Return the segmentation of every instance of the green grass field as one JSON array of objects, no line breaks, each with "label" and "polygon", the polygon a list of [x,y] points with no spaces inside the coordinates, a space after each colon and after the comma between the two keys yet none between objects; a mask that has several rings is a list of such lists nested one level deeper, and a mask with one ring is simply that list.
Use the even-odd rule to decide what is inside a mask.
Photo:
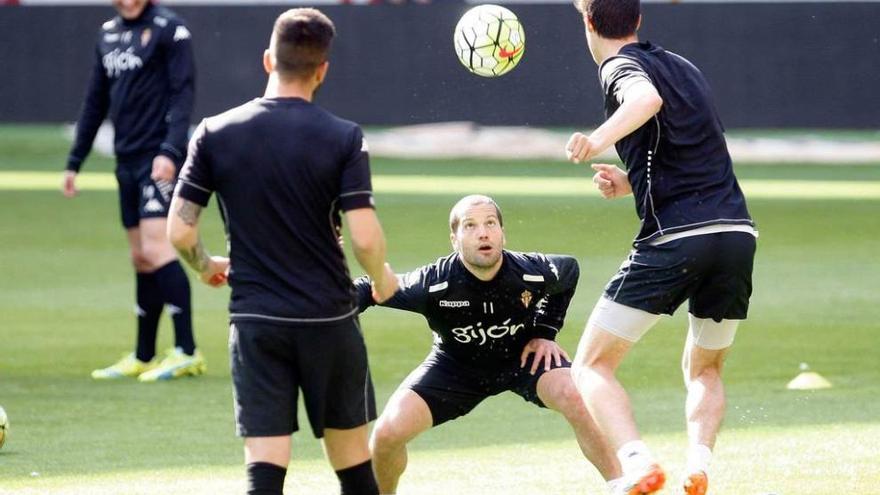
[{"label": "green grass field", "polygon": [[[10,416],[11,433],[0,453],[0,494],[242,494],[244,482],[240,441],[234,437],[226,337],[226,292],[194,285],[195,336],[209,363],[208,376],[166,383],[93,382],[87,374],[130,350],[133,344],[133,282],[108,159],[95,156],[85,166],[88,189],[71,201],[56,192],[68,145],[58,128],[0,126],[0,403]],[[728,415],[716,449],[711,493],[720,495],[880,493],[880,262],[880,166],[738,166],[760,233],[750,320],[742,325],[727,366]],[[509,249],[573,254],[581,261],[581,282],[559,341],[572,352],[591,306],[627,252],[637,224],[631,199],[608,202],[591,193],[584,168],[561,163],[373,160],[379,212],[389,241],[389,260],[398,271],[412,269],[449,252],[446,219],[450,205],[464,193],[489,191],[504,208]],[[507,394],[486,401],[467,417],[424,434],[411,445],[411,464],[401,484],[401,494],[529,494],[605,493],[600,477],[580,456],[572,434],[561,417]],[[686,313],[662,321],[635,349],[621,371],[646,439],[675,477],[684,460],[683,388],[677,364],[685,332]],[[377,307],[362,316],[380,405],[430,348],[431,335],[421,317]],[[287,482],[288,493],[337,493],[337,483],[303,417]],[[808,392],[785,391],[803,361],[834,383],[832,389]],[[213,206],[203,217],[208,248],[220,253],[224,245],[219,217]],[[171,346],[171,324],[166,317],[160,331],[160,348]]]}]

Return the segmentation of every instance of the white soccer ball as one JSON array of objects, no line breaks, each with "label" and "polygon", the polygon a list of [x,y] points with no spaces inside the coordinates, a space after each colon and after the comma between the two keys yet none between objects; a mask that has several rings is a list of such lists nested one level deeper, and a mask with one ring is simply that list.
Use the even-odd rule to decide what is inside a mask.
[{"label": "white soccer ball", "polygon": [[485,77],[496,77],[507,73],[513,69],[523,57],[525,46],[525,35],[523,27],[515,14],[505,7],[485,3],[468,10],[460,19],[455,29],[453,38],[457,56],[463,65],[474,74]]},{"label": "white soccer ball", "polygon": [[4,409],[0,405],[0,449],[4,445],[9,429],[9,425],[8,418]]}]

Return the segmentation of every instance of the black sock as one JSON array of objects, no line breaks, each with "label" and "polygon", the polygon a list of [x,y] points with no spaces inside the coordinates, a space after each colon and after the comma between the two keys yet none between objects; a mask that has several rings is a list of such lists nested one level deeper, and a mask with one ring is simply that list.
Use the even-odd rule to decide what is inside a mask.
[{"label": "black sock", "polygon": [[340,482],[342,495],[379,495],[378,486],[372,468],[372,462],[368,459],[364,463],[337,471],[336,474]]},{"label": "black sock", "polygon": [[158,326],[163,307],[163,298],[154,273],[146,273],[136,272],[137,337],[136,356],[140,361],[149,362],[155,355],[155,349]]},{"label": "black sock", "polygon": [[284,481],[286,474],[286,468],[274,464],[263,462],[247,463],[247,495],[283,495],[283,489]]},{"label": "black sock", "polygon": [[154,272],[160,288],[164,302],[169,305],[175,329],[175,346],[182,348],[183,352],[190,355],[194,354],[195,346],[192,328],[191,303],[190,284],[187,276],[179,262],[175,260],[163,266]]}]

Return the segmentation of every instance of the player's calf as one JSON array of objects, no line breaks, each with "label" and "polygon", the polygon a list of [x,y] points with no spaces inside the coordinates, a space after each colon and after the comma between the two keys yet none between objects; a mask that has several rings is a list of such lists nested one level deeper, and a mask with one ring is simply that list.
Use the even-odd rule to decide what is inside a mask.
[{"label": "player's calf", "polygon": [[341,495],[379,495],[379,491],[373,471],[372,463],[370,459],[357,465],[335,471],[341,486]]}]

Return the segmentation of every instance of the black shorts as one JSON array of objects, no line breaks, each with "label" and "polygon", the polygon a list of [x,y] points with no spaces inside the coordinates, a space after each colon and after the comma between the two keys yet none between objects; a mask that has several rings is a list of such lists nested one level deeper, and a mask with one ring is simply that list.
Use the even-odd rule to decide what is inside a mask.
[{"label": "black shorts", "polygon": [[163,218],[167,217],[174,188],[175,182],[155,181],[150,177],[152,170],[152,163],[156,153],[148,153],[141,156],[118,161],[115,173],[118,184],[118,190],[122,224],[127,229],[138,226],[142,218]]},{"label": "black shorts", "polygon": [[289,325],[248,321],[231,323],[229,343],[237,432],[240,437],[287,436],[298,430],[297,409],[299,390],[302,390],[306,410],[314,436],[322,439],[325,428],[349,429],[364,425],[376,418],[375,396],[369,372],[365,343],[356,319],[347,319],[337,323],[320,325]]},{"label": "black shorts", "polygon": [[[432,352],[418,368],[411,372],[402,385],[418,394],[426,403],[432,413],[433,427],[467,414],[486,398],[507,391],[512,391],[527,401],[542,407],[546,407],[537,395],[537,382],[545,372],[542,362],[534,375],[530,374],[534,353],[529,358],[525,367],[521,368],[518,361],[507,368],[482,369],[461,363],[443,354]],[[570,368],[570,363],[563,358],[561,367]],[[552,369],[559,367],[553,361]]]},{"label": "black shorts", "polygon": [[656,314],[672,314],[685,300],[689,300],[689,312],[698,318],[712,319],[718,321],[725,319],[741,320],[746,318],[752,289],[752,273],[756,242],[755,237],[747,232],[722,232],[682,238],[658,245],[645,245],[633,250],[618,272],[605,288],[605,297],[618,303]]}]

